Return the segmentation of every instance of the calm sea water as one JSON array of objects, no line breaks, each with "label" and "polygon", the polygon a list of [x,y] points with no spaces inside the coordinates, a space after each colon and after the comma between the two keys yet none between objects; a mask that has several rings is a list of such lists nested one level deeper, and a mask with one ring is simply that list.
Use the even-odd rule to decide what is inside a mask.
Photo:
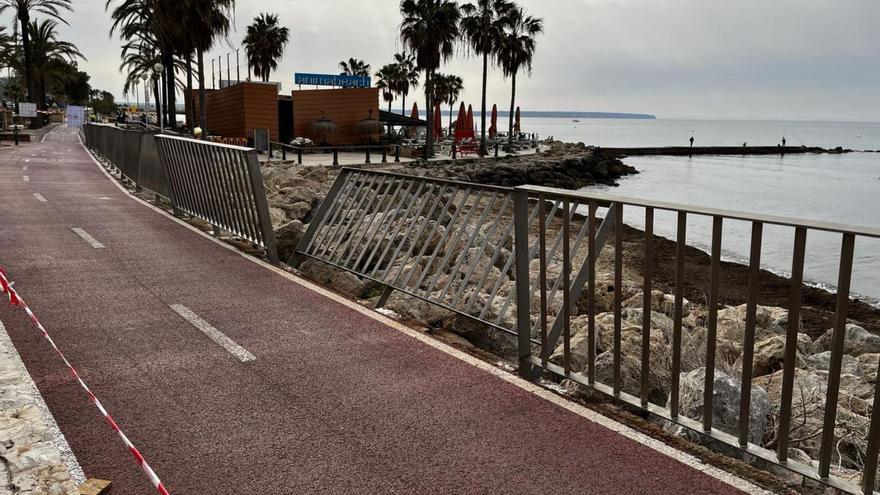
[{"label": "calm sea water", "polygon": [[[852,153],[841,155],[796,155],[761,157],[723,156],[675,157],[629,157],[625,162],[636,167],[642,173],[619,180],[619,187],[602,187],[603,192],[643,199],[654,199],[685,204],[875,227],[880,227],[880,153]],[[741,145],[743,141],[756,145],[776,145],[784,132],[789,145],[840,146],[855,149],[880,149],[880,123],[688,121],[680,120],[635,121],[598,119],[574,123],[564,119],[532,119],[523,121],[524,130],[567,141],[577,141],[604,146],[648,146],[685,145],[691,133],[699,145]],[[804,277],[817,284],[832,287],[836,285],[840,250],[840,235],[809,232]],[[880,241],[860,238],[856,243],[852,290],[875,301],[880,298]],[[765,225],[761,264],[781,274],[790,271],[794,229]],[[743,261],[748,259],[751,226],[745,222],[727,221],[724,226],[723,249],[726,258]],[[688,223],[688,243],[705,250],[710,246],[711,219],[692,215]],[[655,233],[674,239],[676,229],[675,215],[657,211],[655,215]],[[644,227],[644,211],[630,207],[625,214],[625,222],[636,227]]]}]

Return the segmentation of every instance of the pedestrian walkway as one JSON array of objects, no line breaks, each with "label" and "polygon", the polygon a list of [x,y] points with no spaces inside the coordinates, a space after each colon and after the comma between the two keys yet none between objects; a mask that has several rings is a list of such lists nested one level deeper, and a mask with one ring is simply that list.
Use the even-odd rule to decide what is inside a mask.
[{"label": "pedestrian walkway", "polygon": [[[39,143],[0,152],[0,264],[60,347],[173,494],[426,493],[737,493],[754,487],[715,470],[685,464],[689,457],[668,455],[667,447],[640,443],[641,436],[623,427],[623,434],[583,415],[583,409],[544,398],[550,395],[481,363],[465,363],[463,355],[251,260],[129,197],[104,175],[69,129],[61,126]],[[0,318],[87,476],[112,480],[115,494],[153,494],[152,486],[51,349],[19,310],[0,304]]]}]

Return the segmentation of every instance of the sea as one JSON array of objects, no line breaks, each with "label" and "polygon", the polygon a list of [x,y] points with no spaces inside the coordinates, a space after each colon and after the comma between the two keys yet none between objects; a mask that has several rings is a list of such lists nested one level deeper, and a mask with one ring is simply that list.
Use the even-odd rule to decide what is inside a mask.
[{"label": "sea", "polygon": [[[523,118],[523,132],[537,132],[540,136],[606,147],[687,146],[692,135],[696,146],[777,145],[785,138],[788,146],[841,147],[860,151],[843,154],[791,154],[784,156],[705,156],[683,157],[661,156],[625,158],[625,162],[641,172],[621,179],[617,187],[605,186],[592,187],[587,190],[641,199],[661,200],[694,206],[710,207],[876,228],[880,228],[880,153],[862,152],[866,150],[880,150],[880,123],[763,121],[590,119]],[[809,283],[833,290],[838,282],[841,235],[810,230],[808,234],[804,277]],[[874,305],[880,301],[880,240],[860,237],[856,240],[851,292]],[[790,271],[794,228],[764,226],[761,261],[764,268],[786,276]],[[724,259],[748,263],[751,224],[740,221],[724,221],[722,248]],[[711,218],[691,215],[688,220],[688,244],[708,252],[711,239]],[[654,233],[672,239],[676,236],[675,213],[655,211]],[[644,227],[644,210],[631,206],[625,209],[624,222],[638,228]]]}]

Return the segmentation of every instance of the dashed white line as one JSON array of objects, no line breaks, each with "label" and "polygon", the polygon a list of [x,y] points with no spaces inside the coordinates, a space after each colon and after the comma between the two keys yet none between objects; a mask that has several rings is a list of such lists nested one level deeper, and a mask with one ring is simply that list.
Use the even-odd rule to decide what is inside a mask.
[{"label": "dashed white line", "polygon": [[33,193],[34,196],[38,201],[43,202],[47,202],[46,198],[42,195],[39,193]]},{"label": "dashed white line", "polygon": [[93,247],[94,248],[101,249],[106,247],[98,241],[84,230],[80,228],[72,228],[70,229]]},{"label": "dashed white line", "polygon": [[24,182],[30,182],[30,179],[28,175],[23,175],[22,177]]},{"label": "dashed white line", "polygon": [[22,166],[22,171],[26,171],[28,170],[28,166],[24,165],[26,166]]},{"label": "dashed white line", "polygon": [[256,360],[255,356],[232,340],[193,312],[188,308],[180,304],[171,304],[170,308],[201,331],[214,342],[224,348],[242,362],[247,362]]}]

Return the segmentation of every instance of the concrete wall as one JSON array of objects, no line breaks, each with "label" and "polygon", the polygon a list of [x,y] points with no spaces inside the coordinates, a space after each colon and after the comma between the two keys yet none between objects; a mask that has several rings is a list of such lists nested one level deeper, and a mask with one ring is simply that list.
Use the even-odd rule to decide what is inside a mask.
[{"label": "concrete wall", "polygon": [[294,90],[292,94],[293,102],[293,137],[303,137],[312,138],[317,144],[323,136],[313,134],[311,124],[320,118],[323,110],[326,117],[333,121],[338,127],[337,133],[327,135],[326,140],[331,144],[337,145],[366,143],[367,139],[359,135],[356,130],[356,126],[359,122],[368,117],[371,110],[374,119],[379,119],[379,88],[353,88],[343,89]]},{"label": "concrete wall", "polygon": [[[218,90],[206,90],[207,125],[209,133],[231,138],[244,138],[252,136],[253,129],[269,129],[272,141],[279,140],[278,121],[278,94],[276,85],[250,82],[243,82]],[[194,91],[194,117],[197,124],[199,121],[198,91]],[[187,98],[186,105],[190,104]]]}]

